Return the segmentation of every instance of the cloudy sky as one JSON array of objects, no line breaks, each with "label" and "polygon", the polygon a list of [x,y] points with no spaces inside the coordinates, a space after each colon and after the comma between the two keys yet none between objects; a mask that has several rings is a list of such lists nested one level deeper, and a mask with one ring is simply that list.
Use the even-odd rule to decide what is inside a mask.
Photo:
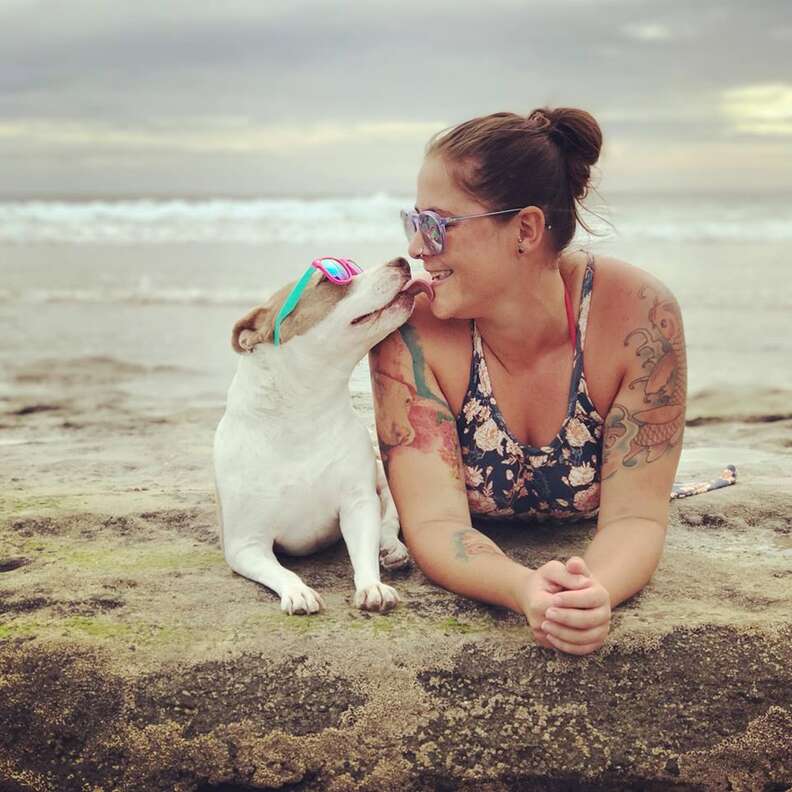
[{"label": "cloudy sky", "polygon": [[321,0],[0,0],[0,192],[4,195],[234,194],[239,195],[412,193],[425,142],[434,131],[477,115],[503,110],[525,113],[538,106],[576,106],[592,111],[604,130],[605,144],[596,177],[604,190],[765,192],[792,188],[792,2],[785,0],[458,0],[328,2]]}]

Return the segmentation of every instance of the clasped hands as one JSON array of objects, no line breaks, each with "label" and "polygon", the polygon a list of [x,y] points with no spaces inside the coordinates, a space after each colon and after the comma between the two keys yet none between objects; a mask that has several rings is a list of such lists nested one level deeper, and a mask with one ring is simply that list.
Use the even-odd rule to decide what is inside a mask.
[{"label": "clasped hands", "polygon": [[602,646],[609,632],[611,611],[609,593],[593,576],[582,558],[573,555],[565,564],[559,560],[552,560],[532,572],[518,599],[519,604],[528,621],[537,644],[549,648],[555,648],[567,653],[581,655],[593,652]]}]

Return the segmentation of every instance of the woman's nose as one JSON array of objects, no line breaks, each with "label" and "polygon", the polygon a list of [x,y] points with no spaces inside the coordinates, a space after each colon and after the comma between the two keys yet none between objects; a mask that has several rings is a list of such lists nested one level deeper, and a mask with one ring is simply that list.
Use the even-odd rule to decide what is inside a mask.
[{"label": "woman's nose", "polygon": [[412,258],[423,258],[427,253],[421,233],[417,230],[410,239],[408,246],[408,255]]}]

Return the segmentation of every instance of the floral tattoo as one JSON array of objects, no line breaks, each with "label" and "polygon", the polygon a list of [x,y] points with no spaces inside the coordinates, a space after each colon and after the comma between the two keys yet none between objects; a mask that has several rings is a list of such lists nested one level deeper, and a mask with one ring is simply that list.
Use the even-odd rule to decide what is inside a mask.
[{"label": "floral tattoo", "polygon": [[[615,474],[619,467],[635,468],[644,463],[651,463],[681,443],[684,425],[687,371],[683,328],[680,310],[674,298],[662,299],[654,296],[648,314],[648,327],[638,328],[629,333],[623,342],[625,346],[635,345],[634,352],[646,374],[629,382],[629,390],[639,392],[642,398],[642,406],[632,410],[623,404],[614,402],[606,418],[603,445],[603,480]],[[648,299],[648,287],[642,287],[638,294],[641,299]],[[621,465],[616,461],[621,456]]]}]

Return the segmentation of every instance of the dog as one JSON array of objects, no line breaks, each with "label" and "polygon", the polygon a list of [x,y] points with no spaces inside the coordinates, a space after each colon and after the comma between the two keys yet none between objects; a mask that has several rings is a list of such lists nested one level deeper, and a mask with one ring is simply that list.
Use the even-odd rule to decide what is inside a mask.
[{"label": "dog", "polygon": [[235,324],[232,333],[232,348],[241,356],[228,392],[226,409],[216,429],[213,454],[221,541],[226,561],[235,572],[268,587],[280,596],[282,610],[290,614],[313,614],[325,607],[320,595],[279,562],[274,551],[292,555],[310,555],[343,537],[353,566],[356,606],[365,610],[388,611],[400,601],[396,590],[380,581],[379,564],[388,570],[410,563],[407,549],[399,539],[399,517],[369,431],[352,406],[348,383],[352,371],[369,350],[410,318],[419,293],[431,298],[433,289],[427,281],[412,278],[407,260],[400,258],[361,273],[345,284],[334,284],[317,269],[294,310],[280,324],[280,345],[274,343],[274,322],[294,283],[287,284],[262,305],[252,309]]}]

